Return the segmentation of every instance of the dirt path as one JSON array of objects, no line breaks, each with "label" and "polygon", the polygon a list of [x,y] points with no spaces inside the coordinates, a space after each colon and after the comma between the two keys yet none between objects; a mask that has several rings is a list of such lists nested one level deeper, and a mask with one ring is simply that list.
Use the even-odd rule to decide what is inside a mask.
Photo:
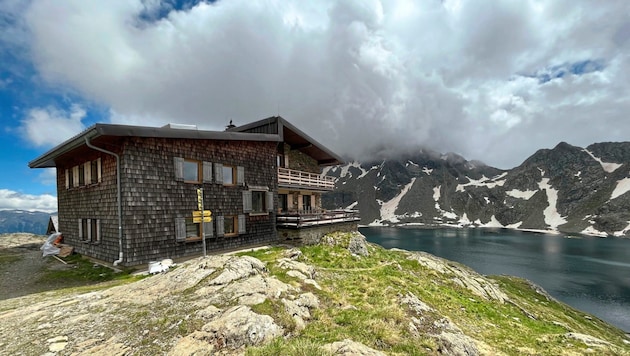
[{"label": "dirt path", "polygon": [[62,263],[55,260],[51,257],[43,258],[40,248],[45,240],[43,236],[28,234],[4,234],[0,236],[0,300],[8,299],[49,290],[54,289],[58,286],[49,282],[44,282],[40,280],[47,270],[58,268],[65,268]]}]

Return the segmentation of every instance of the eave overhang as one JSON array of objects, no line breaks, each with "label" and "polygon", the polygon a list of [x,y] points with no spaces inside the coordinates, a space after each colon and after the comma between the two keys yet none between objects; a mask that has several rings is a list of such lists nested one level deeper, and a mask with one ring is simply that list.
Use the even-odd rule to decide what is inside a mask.
[{"label": "eave overhang", "polygon": [[210,140],[239,141],[282,142],[281,136],[273,134],[256,134],[239,132],[178,129],[163,127],[151,127],[108,124],[95,124],[77,135],[69,139],[33,160],[28,163],[30,168],[51,168],[56,167],[55,160],[59,157],[80,147],[85,146],[86,139],[90,141],[103,138],[128,137],[164,138],[181,139]]},{"label": "eave overhang", "polygon": [[292,149],[297,150],[311,157],[317,161],[319,165],[325,166],[330,165],[338,165],[343,164],[343,159],[339,156],[280,116],[274,116],[268,118],[237,127],[227,130],[230,132],[261,132],[272,133],[280,135],[282,141],[288,144]]}]

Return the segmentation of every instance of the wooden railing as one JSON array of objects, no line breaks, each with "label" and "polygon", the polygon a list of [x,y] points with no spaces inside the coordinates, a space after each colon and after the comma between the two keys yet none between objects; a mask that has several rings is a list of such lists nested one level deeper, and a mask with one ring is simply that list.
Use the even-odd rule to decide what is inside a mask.
[{"label": "wooden railing", "polygon": [[291,211],[278,213],[277,218],[277,226],[279,227],[298,228],[348,222],[356,222],[360,221],[359,210],[337,210],[329,211],[321,210],[319,211]]},{"label": "wooden railing", "polygon": [[334,178],[317,174],[278,167],[278,182],[279,186],[313,188],[323,190],[333,190],[334,186]]}]

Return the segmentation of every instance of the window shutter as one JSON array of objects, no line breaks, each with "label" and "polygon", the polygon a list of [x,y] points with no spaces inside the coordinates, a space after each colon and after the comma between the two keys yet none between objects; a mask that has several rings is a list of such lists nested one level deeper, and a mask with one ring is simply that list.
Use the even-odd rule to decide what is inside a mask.
[{"label": "window shutter", "polygon": [[252,211],[252,191],[246,190],[242,192],[243,198],[243,211],[246,213],[248,213]]},{"label": "window shutter", "polygon": [[203,230],[204,238],[208,239],[209,238],[213,238],[213,226],[212,222],[203,222]]},{"label": "window shutter", "polygon": [[274,193],[270,191],[269,191],[267,192],[266,193],[266,203],[267,211],[269,212],[273,211],[274,207]]},{"label": "window shutter", "polygon": [[186,240],[186,225],[185,218],[177,218],[175,219],[176,231],[176,241],[181,242]]},{"label": "window shutter", "polygon": [[97,161],[97,172],[98,178],[97,182],[100,183],[102,180],[102,173],[101,162],[101,158],[98,158]]},{"label": "window shutter", "polygon": [[73,170],[73,185],[74,187],[78,187],[79,185],[79,168],[78,166],[74,166],[72,172]]},{"label": "window shutter", "polygon": [[246,220],[245,215],[238,215],[238,233],[241,234],[247,233],[246,232]]},{"label": "window shutter", "polygon": [[205,162],[204,160],[203,165],[203,183],[211,183],[213,178],[212,175],[212,163],[210,162]]},{"label": "window shutter", "polygon": [[214,174],[215,182],[221,184],[223,183],[223,165],[220,163],[214,163]]},{"label": "window shutter", "polygon": [[79,240],[83,240],[83,232],[82,219],[77,219],[78,221],[78,230]]},{"label": "window shutter", "polygon": [[181,157],[174,157],[174,158],[175,180],[179,181],[183,181],[184,179],[184,159]]},{"label": "window shutter", "polygon": [[242,166],[237,166],[237,177],[236,181],[237,185],[244,185],[245,181],[244,180],[244,167]]},{"label": "window shutter", "polygon": [[93,237],[91,229],[91,219],[87,219],[87,231],[86,236],[88,241],[92,241]]},{"label": "window shutter", "polygon": [[86,185],[92,184],[91,183],[91,164],[89,160],[88,162],[84,163],[84,180]]},{"label": "window shutter", "polygon": [[66,189],[69,189],[70,185],[69,187],[69,171],[67,168],[65,171],[65,181]]},{"label": "window shutter", "polygon": [[97,219],[96,222],[96,241],[99,242],[100,242],[101,238],[101,232],[100,219]]},{"label": "window shutter", "polygon": [[221,215],[216,217],[216,227],[217,237],[223,237],[224,235],[225,228],[224,223],[224,216]]}]

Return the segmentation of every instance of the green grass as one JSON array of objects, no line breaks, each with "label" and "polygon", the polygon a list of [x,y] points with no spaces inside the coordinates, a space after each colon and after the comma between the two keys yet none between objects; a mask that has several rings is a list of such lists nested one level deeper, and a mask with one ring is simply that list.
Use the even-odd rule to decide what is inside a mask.
[{"label": "green grass", "polygon": [[85,258],[78,254],[74,254],[62,259],[68,264],[67,268],[55,270],[47,270],[40,278],[39,282],[61,282],[65,281],[90,283],[133,278],[134,280],[138,277],[133,277],[129,274],[133,271],[129,269],[117,270],[95,263]]},{"label": "green grass", "polygon": [[[320,300],[321,308],[314,311],[304,330],[294,332],[290,338],[279,338],[267,345],[248,350],[248,355],[299,355],[322,354],[317,346],[348,338],[389,354],[431,354],[439,352],[436,340],[430,334],[437,332],[433,322],[447,317],[468,336],[483,342],[486,352],[501,352],[509,355],[532,354],[550,355],[563,354],[580,354],[588,352],[589,347],[579,341],[568,339],[564,336],[567,332],[583,333],[610,342],[615,346],[604,348],[590,347],[599,354],[630,354],[630,346],[624,343],[625,336],[623,332],[593,317],[557,302],[547,299],[532,288],[526,281],[513,277],[498,276],[492,278],[508,296],[511,302],[502,304],[496,301],[487,301],[453,282],[450,276],[425,268],[402,252],[390,251],[370,244],[370,257],[352,257],[342,243],[338,246],[307,246],[299,248],[304,255],[299,259],[317,268],[316,280],[322,287],[322,291],[302,285],[303,290],[312,291]],[[271,274],[283,279],[286,272],[275,265],[275,261],[283,256],[281,248],[245,253],[265,261]],[[406,306],[400,303],[400,298],[410,292],[437,311],[416,315]],[[278,323],[278,314],[282,314],[281,305],[272,300],[253,307],[256,312],[273,316]],[[413,316],[423,320],[414,333],[409,327]]]}]

